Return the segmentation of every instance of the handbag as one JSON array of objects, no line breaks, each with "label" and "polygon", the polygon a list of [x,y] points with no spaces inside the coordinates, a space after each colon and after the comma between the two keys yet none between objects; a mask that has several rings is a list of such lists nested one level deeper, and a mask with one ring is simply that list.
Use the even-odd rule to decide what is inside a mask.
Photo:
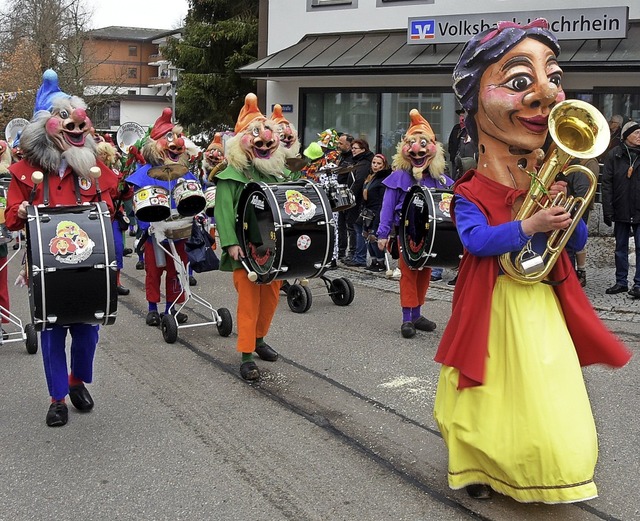
[{"label": "handbag", "polygon": [[202,224],[195,218],[192,225],[191,237],[185,243],[185,248],[186,254],[193,271],[198,273],[217,270],[219,269],[219,260],[212,248],[216,244],[213,238],[204,228]]},{"label": "handbag", "polygon": [[365,208],[361,211],[359,215],[358,220],[365,228],[370,228],[375,218],[376,214],[372,209]]}]

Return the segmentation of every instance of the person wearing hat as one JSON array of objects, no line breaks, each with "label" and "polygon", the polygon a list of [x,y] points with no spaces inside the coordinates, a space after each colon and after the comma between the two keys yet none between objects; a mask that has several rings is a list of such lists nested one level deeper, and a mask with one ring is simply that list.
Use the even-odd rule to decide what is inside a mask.
[{"label": "person wearing hat", "polygon": [[613,223],[615,242],[615,284],[606,290],[606,294],[615,294],[625,292],[635,298],[640,298],[640,262],[636,262],[632,288],[628,289],[628,278],[629,262],[628,257],[630,236],[634,238],[636,258],[640,257],[640,124],[634,121],[630,121],[624,125],[621,135],[621,144],[612,149],[605,158],[601,180],[602,204],[604,223],[611,227]]},{"label": "person wearing hat", "polygon": [[226,167],[226,161],[224,153],[224,147],[222,141],[222,134],[216,131],[214,138],[205,151],[202,166],[204,170],[206,179],[208,183],[215,183],[215,176]]},{"label": "person wearing hat", "polygon": [[259,109],[257,95],[248,93],[235,126],[235,135],[226,142],[226,155],[228,166],[217,175],[216,205],[214,212],[221,248],[220,270],[233,272],[233,284],[238,294],[236,320],[238,335],[236,347],[241,354],[240,373],[243,379],[253,381],[260,378],[260,371],[253,357],[254,351],[262,360],[277,361],[278,352],[267,344],[265,340],[278,304],[282,281],[278,280],[265,284],[257,284],[249,280],[248,274],[240,262],[246,255],[241,246],[236,231],[237,206],[244,187],[248,182],[280,183],[298,178],[300,173],[291,173],[285,167],[285,155],[282,149],[276,123],[266,118]]},{"label": "person wearing hat", "polygon": [[[379,250],[383,250],[387,247],[390,238],[399,225],[401,211],[405,197],[410,188],[416,184],[428,188],[448,188],[454,181],[445,175],[446,164],[445,153],[442,144],[436,141],[436,137],[430,125],[417,109],[412,109],[409,113],[411,125],[397,146],[396,153],[393,157],[392,168],[393,172],[383,180],[385,188],[377,233]],[[402,310],[402,322],[400,330],[404,338],[415,337],[416,330],[431,331],[436,330],[436,323],[421,315],[421,309],[424,304],[431,277],[431,267],[420,270],[409,269],[401,255],[397,264],[401,272],[400,285],[400,302]]]},{"label": "person wearing hat", "polygon": [[[80,97],[67,95],[59,89],[57,73],[50,69],[44,72],[42,85],[37,92],[33,117],[22,133],[20,146],[25,158],[8,167],[12,177],[7,194],[6,223],[10,230],[21,230],[27,224],[27,209],[28,205],[69,206],[101,200],[105,202],[112,217],[114,213],[113,197],[117,190],[117,180],[110,169],[96,157],[96,144],[90,133],[92,125],[87,115],[85,102]],[[94,401],[85,384],[92,383],[94,358],[99,336],[99,325],[83,323],[64,325],[48,323],[40,334],[40,343],[50,400],[50,404],[46,417],[46,424],[51,427],[65,426],[68,421],[67,394],[76,409],[81,412],[89,412],[94,406]],[[73,290],[48,297],[62,303],[71,303],[75,296]],[[71,335],[70,358],[70,373],[67,365],[66,344],[67,332]],[[101,173],[99,186],[89,173],[90,169],[97,166]],[[34,185],[31,174],[38,170],[45,176],[41,183]],[[92,288],[80,288],[82,292]]]}]

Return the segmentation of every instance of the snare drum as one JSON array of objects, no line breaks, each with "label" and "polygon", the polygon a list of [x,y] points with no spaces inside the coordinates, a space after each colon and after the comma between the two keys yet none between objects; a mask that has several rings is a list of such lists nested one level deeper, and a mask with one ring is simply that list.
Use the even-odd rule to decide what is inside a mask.
[{"label": "snare drum", "polygon": [[108,209],[104,202],[62,207],[27,206],[27,257],[29,276],[29,299],[33,324],[38,332],[51,325],[67,325],[79,323],[108,325],[115,323],[117,307],[116,265],[113,230]]},{"label": "snare drum", "polygon": [[204,192],[205,202],[206,200],[205,210],[205,214],[209,217],[214,217],[215,202],[216,190],[216,186],[212,185],[207,188]]},{"label": "snare drum", "polygon": [[336,184],[330,183],[327,189],[327,193],[331,207],[334,212],[338,212],[346,210],[355,206],[355,196],[349,187],[344,184]]},{"label": "snare drum", "polygon": [[399,235],[401,253],[406,264],[413,269],[420,269],[426,266],[431,266],[455,268],[459,264],[463,251],[463,247],[450,215],[450,204],[453,197],[453,192],[448,190],[431,190],[419,186],[415,186],[410,189],[405,198],[401,212]]},{"label": "snare drum", "polygon": [[192,227],[194,220],[192,217],[184,217],[180,215],[173,214],[162,223],[165,224],[163,231],[166,238],[176,240],[187,239],[191,237]]},{"label": "snare drum", "polygon": [[320,276],[328,269],[333,254],[335,226],[329,201],[324,190],[313,182],[304,180],[279,184],[249,183],[242,191],[238,205],[237,234],[250,267],[258,276],[257,283],[267,283],[277,280],[301,278],[311,278]]},{"label": "snare drum", "polygon": [[160,186],[147,185],[139,189],[134,193],[133,204],[136,218],[142,221],[149,222],[156,222],[161,221],[169,217],[171,213],[170,195],[168,190]]},{"label": "snare drum", "polygon": [[206,200],[200,185],[197,181],[181,178],[180,177],[172,191],[172,196],[179,214],[188,217],[194,216],[204,210],[206,205]]}]

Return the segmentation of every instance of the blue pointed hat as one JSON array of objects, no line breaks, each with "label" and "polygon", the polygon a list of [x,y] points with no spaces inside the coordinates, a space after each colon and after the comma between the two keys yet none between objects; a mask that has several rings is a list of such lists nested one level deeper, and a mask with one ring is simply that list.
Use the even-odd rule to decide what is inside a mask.
[{"label": "blue pointed hat", "polygon": [[34,114],[42,110],[51,111],[54,99],[61,96],[69,98],[72,97],[62,92],[59,86],[57,73],[51,69],[47,69],[43,74],[43,82],[36,94],[34,109]]}]

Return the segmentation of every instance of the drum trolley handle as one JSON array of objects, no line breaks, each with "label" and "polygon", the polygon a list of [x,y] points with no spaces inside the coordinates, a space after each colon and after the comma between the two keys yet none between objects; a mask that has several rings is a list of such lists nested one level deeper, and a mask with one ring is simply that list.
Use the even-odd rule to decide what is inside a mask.
[{"label": "drum trolley handle", "polygon": [[274,228],[277,229],[286,228],[290,228],[293,226],[289,223],[281,224],[274,222]]}]

